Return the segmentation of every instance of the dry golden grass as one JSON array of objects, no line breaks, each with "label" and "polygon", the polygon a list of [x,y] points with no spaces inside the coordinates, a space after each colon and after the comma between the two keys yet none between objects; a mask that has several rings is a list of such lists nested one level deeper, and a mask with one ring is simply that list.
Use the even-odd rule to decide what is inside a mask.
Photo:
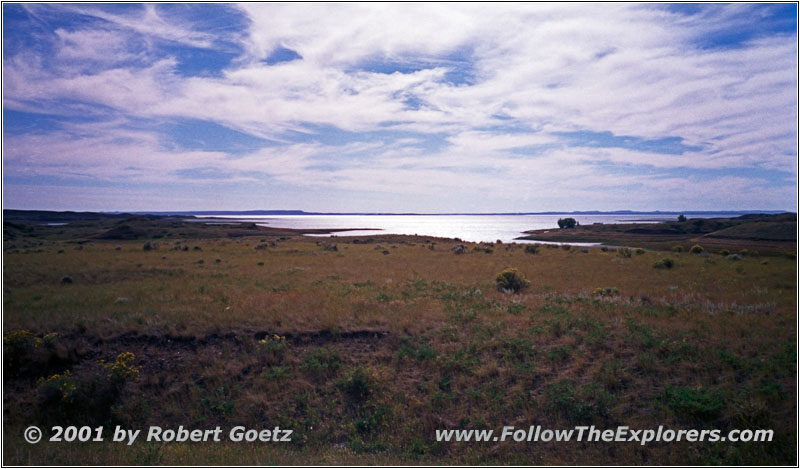
[{"label": "dry golden grass", "polygon": [[[14,391],[6,394],[6,464],[61,462],[67,464],[481,464],[619,464],[790,463],[795,451],[796,373],[796,261],[781,257],[746,257],[737,262],[685,253],[648,252],[623,259],[612,252],[544,249],[529,255],[522,248],[496,244],[492,253],[474,252],[456,256],[440,239],[434,250],[419,242],[338,243],[338,251],[326,250],[311,239],[297,238],[257,251],[258,239],[186,241],[189,251],[170,250],[175,244],[162,243],[158,250],[142,251],[142,242],[90,242],[80,250],[65,242],[45,243],[39,252],[6,252],[4,264],[4,333],[24,328],[40,335],[57,332],[77,380],[95,360],[131,350],[142,372],[112,409],[114,417],[133,429],[153,425],[259,425],[266,421],[294,428],[302,441],[285,448],[227,444],[146,446],[21,444],[18,436],[23,426],[39,418],[35,380],[14,380]],[[780,440],[769,445],[653,445],[641,448],[623,444],[497,445],[434,443],[435,428],[491,428],[538,423],[564,429],[579,422],[649,428],[661,424],[678,428],[736,428],[750,421],[775,429]],[[702,408],[686,415],[668,399],[667,389],[691,390],[698,387],[718,393],[707,419]],[[519,295],[498,292],[494,276],[509,267],[518,269],[532,284]],[[355,403],[347,390],[359,372],[365,377],[368,396]],[[654,269],[652,264],[665,256],[675,260],[673,269]],[[285,335],[287,345],[261,344],[274,334]],[[598,296],[597,288],[617,290],[619,295]]]}]

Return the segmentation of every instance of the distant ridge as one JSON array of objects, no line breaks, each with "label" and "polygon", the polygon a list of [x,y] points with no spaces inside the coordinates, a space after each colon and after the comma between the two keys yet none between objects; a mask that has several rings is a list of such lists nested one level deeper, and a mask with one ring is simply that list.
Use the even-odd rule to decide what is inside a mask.
[{"label": "distant ridge", "polygon": [[[681,214],[688,215],[719,214],[737,216],[748,214],[771,214],[790,213],[782,210],[753,210],[719,211],[708,210],[704,211],[636,211],[627,210],[609,211],[561,211],[523,212],[451,213],[381,212],[308,212],[301,210],[251,210],[249,211],[147,211],[127,212],[135,214],[192,216],[201,215],[254,216],[277,215],[323,215],[378,216],[406,216],[410,215],[421,216],[491,216],[536,215],[677,215]],[[120,213],[118,212],[105,212],[109,213]]]}]

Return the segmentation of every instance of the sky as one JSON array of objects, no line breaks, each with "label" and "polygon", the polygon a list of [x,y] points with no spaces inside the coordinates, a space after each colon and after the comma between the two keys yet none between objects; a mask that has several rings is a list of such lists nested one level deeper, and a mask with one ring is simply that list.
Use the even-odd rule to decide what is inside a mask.
[{"label": "sky", "polygon": [[216,4],[2,4],[3,208],[60,210],[139,211],[296,209],[323,212],[522,212],[592,210],[797,210],[798,114],[797,4],[478,3]]}]

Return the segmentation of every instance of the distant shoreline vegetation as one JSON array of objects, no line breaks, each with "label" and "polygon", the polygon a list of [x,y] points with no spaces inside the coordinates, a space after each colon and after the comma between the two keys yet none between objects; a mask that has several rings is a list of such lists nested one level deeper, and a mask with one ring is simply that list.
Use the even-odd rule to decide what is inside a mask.
[{"label": "distant shoreline vegetation", "polygon": [[[496,212],[474,213],[461,212],[441,213],[393,212],[308,212],[300,210],[252,210],[248,211],[147,211],[126,212],[134,214],[169,215],[299,215],[316,215],[381,216],[513,216],[536,215],[673,215],[677,216],[682,214],[687,216],[696,215],[731,215],[735,216],[749,214],[770,214],[793,213],[785,210],[771,210],[703,211],[632,211],[628,210],[608,211],[553,211],[531,212]],[[103,213],[123,213],[121,212],[99,212]]]}]

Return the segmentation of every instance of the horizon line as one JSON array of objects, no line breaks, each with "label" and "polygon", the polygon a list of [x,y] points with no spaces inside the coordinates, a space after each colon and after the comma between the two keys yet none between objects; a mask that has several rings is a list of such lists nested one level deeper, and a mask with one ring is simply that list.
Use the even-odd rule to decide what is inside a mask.
[{"label": "horizon line", "polygon": [[743,210],[627,210],[583,210],[561,211],[513,212],[438,212],[432,213],[410,212],[321,212],[292,209],[221,210],[97,210],[61,210],[4,208],[3,212],[14,211],[69,213],[129,214],[134,215],[345,215],[378,216],[449,216],[457,215],[468,216],[530,215],[609,214],[629,214],[633,215],[646,214],[685,215],[710,214],[764,214],[797,213],[789,210],[765,210],[761,209]]}]

